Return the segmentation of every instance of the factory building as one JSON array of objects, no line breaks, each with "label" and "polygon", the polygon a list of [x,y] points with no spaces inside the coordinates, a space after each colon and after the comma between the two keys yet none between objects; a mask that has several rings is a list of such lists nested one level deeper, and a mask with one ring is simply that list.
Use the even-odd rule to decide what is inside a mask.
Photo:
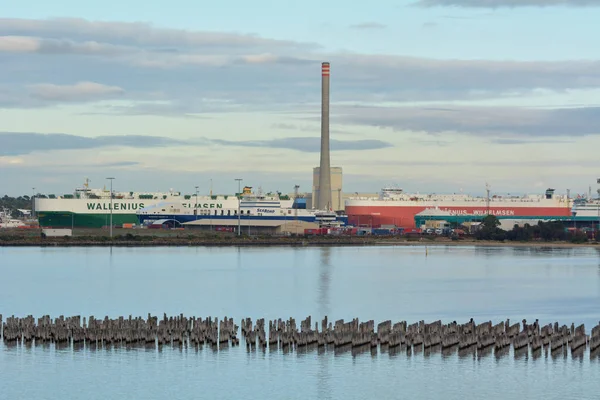
[{"label": "factory building", "polygon": [[[331,208],[335,211],[339,211],[344,209],[344,203],[342,187],[342,167],[331,167],[330,172],[331,202],[332,200]],[[312,199],[317,199],[319,195],[320,181],[319,182],[320,174],[320,167],[315,167],[313,170]],[[313,208],[317,208],[312,205],[314,204],[311,200],[310,207]]]},{"label": "factory building", "polygon": [[[306,229],[318,229],[320,224],[298,220],[295,220],[292,215],[289,220],[243,220],[239,221],[240,229],[241,233],[249,235],[258,235],[262,234],[273,235],[302,235]],[[238,221],[232,220],[211,221],[204,219],[182,224],[188,228],[198,229],[207,232],[226,232],[237,233]]]}]

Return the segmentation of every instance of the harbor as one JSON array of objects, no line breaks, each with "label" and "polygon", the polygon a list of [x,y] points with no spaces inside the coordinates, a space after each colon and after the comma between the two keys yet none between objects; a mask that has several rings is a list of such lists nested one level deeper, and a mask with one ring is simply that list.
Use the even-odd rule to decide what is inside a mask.
[{"label": "harbor", "polygon": [[600,79],[598,48],[593,32],[600,17],[600,0],[410,0],[375,3],[319,2],[212,2],[194,10],[192,2],[108,2],[12,2],[0,20],[0,293],[0,399],[50,400],[281,399],[289,400],[440,399],[446,400],[565,399],[597,400],[600,392],[600,177],[596,155],[600,140],[600,109],[594,101]]},{"label": "harbor", "polygon": [[[260,187],[253,187],[253,176],[235,178],[229,183],[238,189],[224,194],[213,193],[212,182],[206,187],[190,184],[188,192],[173,189],[149,191],[130,190],[128,176],[102,178],[100,187],[92,187],[88,178],[71,193],[32,192],[32,196],[20,196],[21,204],[29,203],[30,210],[15,209],[11,212],[27,212],[36,219],[40,228],[49,230],[42,235],[53,234],[53,230],[59,230],[62,237],[65,229],[109,229],[178,229],[244,233],[250,235],[338,235],[340,231],[354,235],[434,234],[439,235],[473,233],[487,216],[495,216],[504,230],[546,223],[559,222],[566,228],[596,239],[600,230],[600,197],[593,197],[591,185],[585,193],[577,193],[567,188],[561,190],[551,187],[520,194],[495,192],[490,184],[481,185],[486,195],[469,194],[460,189],[452,193],[422,193],[417,190],[406,190],[398,185],[382,187],[377,194],[345,190],[343,168],[339,166],[332,166],[330,146],[330,106],[332,70],[330,62],[321,62],[320,131],[319,164],[312,169],[312,186],[309,191],[290,181],[288,188],[273,188],[265,191]],[[1,229],[24,228],[32,225],[4,216],[0,226]]]},{"label": "harbor", "polygon": [[171,229],[167,228],[155,229],[124,229],[115,227],[111,233],[109,229],[41,229],[37,228],[0,230],[0,247],[159,247],[216,247],[289,246],[294,247],[317,246],[421,246],[425,253],[427,246],[485,246],[556,247],[600,247],[595,238],[595,232],[589,231],[589,240],[583,233],[578,236],[567,236],[574,233],[567,233],[563,239],[545,240],[539,237],[524,238],[516,237],[510,240],[483,240],[474,235],[448,235],[424,232],[420,233],[393,233],[389,230],[374,229],[372,235],[368,228],[342,230],[321,229],[297,234],[267,234],[252,227],[244,227],[240,236],[233,230],[217,230],[213,225],[212,230],[184,229]]}]

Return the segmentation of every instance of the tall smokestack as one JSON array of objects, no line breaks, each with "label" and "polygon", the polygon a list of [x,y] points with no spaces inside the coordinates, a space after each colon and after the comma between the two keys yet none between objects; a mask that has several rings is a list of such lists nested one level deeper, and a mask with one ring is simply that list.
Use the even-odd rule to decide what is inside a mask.
[{"label": "tall smokestack", "polygon": [[331,183],[330,154],[329,131],[329,114],[330,92],[330,62],[322,62],[322,99],[321,122],[321,145],[320,158],[319,183],[317,207],[320,209],[325,209],[329,210],[332,206]]}]

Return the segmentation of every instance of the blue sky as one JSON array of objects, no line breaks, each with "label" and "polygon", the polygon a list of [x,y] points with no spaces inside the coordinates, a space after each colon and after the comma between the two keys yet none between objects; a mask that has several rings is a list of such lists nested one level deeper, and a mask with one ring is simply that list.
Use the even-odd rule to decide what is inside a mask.
[{"label": "blue sky", "polygon": [[76,2],[63,0],[51,3],[38,1],[9,2],[0,21],[0,186],[0,194],[29,193],[34,186],[47,193],[69,192],[89,176],[93,186],[102,186],[105,176],[116,176],[123,190],[158,190],[208,187],[211,177],[215,191],[231,192],[236,188],[235,177],[244,177],[245,183],[271,190],[291,191],[295,183],[310,191],[312,167],[318,164],[320,61],[332,62],[332,165],[343,167],[345,191],[375,191],[387,184],[398,184],[408,190],[426,192],[484,191],[486,180],[496,192],[539,192],[548,187],[582,193],[595,181],[600,128],[600,57],[599,38],[600,0],[522,0],[517,7],[514,0],[439,0],[383,1],[352,4],[335,0],[326,2],[227,1],[201,4],[187,0],[152,3],[137,1]]}]

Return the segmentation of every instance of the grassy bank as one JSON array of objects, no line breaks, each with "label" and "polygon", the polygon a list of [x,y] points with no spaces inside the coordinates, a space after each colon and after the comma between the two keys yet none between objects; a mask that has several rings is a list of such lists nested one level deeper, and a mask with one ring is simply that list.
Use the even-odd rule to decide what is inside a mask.
[{"label": "grassy bank", "polygon": [[115,229],[111,240],[108,230],[100,229],[80,229],[75,231],[73,237],[52,237],[42,238],[40,230],[34,229],[22,230],[18,229],[0,230],[0,246],[57,246],[64,247],[110,246],[129,247],[166,246],[364,246],[387,245],[462,246],[524,246],[547,247],[599,247],[597,243],[586,243],[580,244],[556,241],[551,242],[537,241],[520,242],[512,241],[486,241],[473,238],[462,238],[455,240],[445,237],[428,236],[418,237],[385,237],[369,236],[365,237],[333,236],[299,237],[251,236],[243,235],[239,237],[230,233],[211,233],[188,231],[150,230],[129,230]]}]

